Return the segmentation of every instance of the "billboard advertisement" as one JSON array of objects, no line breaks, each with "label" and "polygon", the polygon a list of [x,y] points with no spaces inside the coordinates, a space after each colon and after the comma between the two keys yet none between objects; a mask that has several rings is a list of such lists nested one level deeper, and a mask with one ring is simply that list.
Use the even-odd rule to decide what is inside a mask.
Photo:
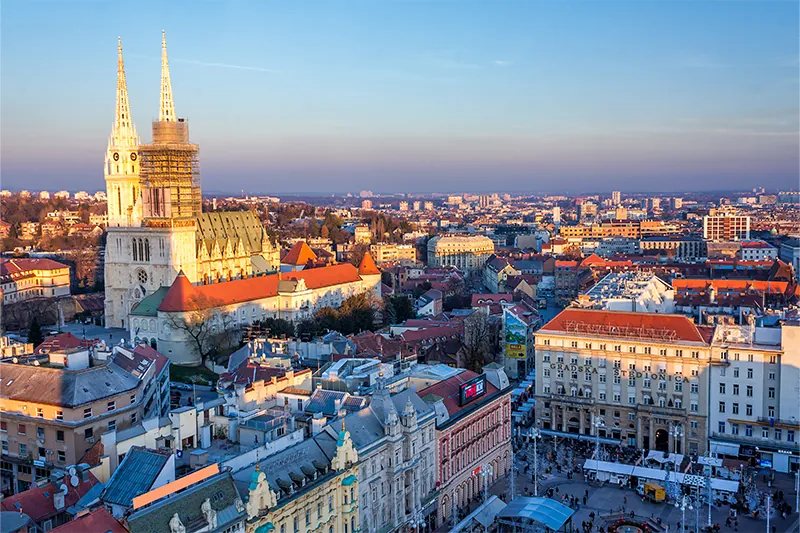
[{"label": "billboard advertisement", "polygon": [[486,378],[485,374],[482,374],[462,384],[459,389],[459,405],[462,406],[472,401],[486,393]]},{"label": "billboard advertisement", "polygon": [[505,356],[514,359],[525,359],[527,351],[526,349],[527,339],[527,325],[515,315],[507,309],[504,310],[505,333]]}]

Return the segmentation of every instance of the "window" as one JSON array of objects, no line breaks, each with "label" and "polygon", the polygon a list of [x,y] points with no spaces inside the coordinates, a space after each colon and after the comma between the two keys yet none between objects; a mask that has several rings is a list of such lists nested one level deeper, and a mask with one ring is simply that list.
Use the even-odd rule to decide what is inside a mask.
[{"label": "window", "polygon": [[762,438],[766,439],[769,438],[769,429],[767,428],[762,428]]},{"label": "window", "polygon": [[682,351],[681,349],[677,349],[675,355],[678,357],[682,357],[683,355]]},{"label": "window", "polygon": [[776,364],[777,362],[777,357],[776,355],[773,355],[769,356],[769,363],[772,364]]},{"label": "window", "polygon": [[733,369],[733,376],[734,378],[738,378],[739,376],[739,369],[738,367]]},{"label": "window", "polygon": [[56,420],[63,420],[63,411],[59,410],[57,410],[56,413]]},{"label": "window", "polygon": [[37,428],[37,439],[42,440],[46,439],[45,438],[45,429],[41,427]]},{"label": "window", "polygon": [[85,408],[84,411],[83,418],[86,419],[91,417],[92,415],[92,409],[90,406],[89,408]]},{"label": "window", "polygon": [[748,416],[752,416],[753,412],[753,406],[749,404],[747,404],[746,407],[746,415]]},{"label": "window", "polygon": [[768,390],[768,397],[774,399],[775,397],[775,388],[773,387],[769,387]]},{"label": "window", "polygon": [[733,395],[739,395],[739,386],[738,384],[734,384],[733,387],[733,392],[732,390]]},{"label": "window", "polygon": [[794,442],[795,440],[795,431],[793,430],[787,430],[787,441],[790,442]]},{"label": "window", "polygon": [[735,402],[736,403],[732,403],[732,414],[737,415],[739,414],[739,404]]},{"label": "window", "polygon": [[752,379],[753,377],[753,370],[752,368],[748,368],[747,371],[747,377],[748,379]]},{"label": "window", "polygon": [[311,522],[310,514],[310,510],[306,509],[305,512],[305,522],[306,526],[309,526]]},{"label": "window", "polygon": [[726,392],[726,384],[724,383],[720,383],[719,386],[719,393],[721,394],[725,394]]},{"label": "window", "polygon": [[57,430],[56,433],[56,441],[59,442],[64,442],[64,431],[62,430]]},{"label": "window", "polygon": [[774,438],[779,441],[782,440],[782,430],[778,428],[777,427],[774,431]]},{"label": "window", "polygon": [[42,418],[44,418],[44,412],[43,408],[39,407],[37,409],[37,417]]},{"label": "window", "polygon": [[698,422],[693,420],[694,421],[690,421],[690,428],[693,429],[698,429]]},{"label": "window", "polygon": [[776,374],[774,371],[770,371],[768,375],[768,379],[771,380],[775,380],[776,378]]},{"label": "window", "polygon": [[699,392],[699,384],[697,383],[690,383],[690,392],[696,394]]},{"label": "window", "polygon": [[770,417],[774,417],[775,415],[775,407],[773,406],[768,406],[768,416]]},{"label": "window", "polygon": [[725,433],[726,426],[726,422],[722,421],[721,420],[718,424],[718,432],[721,433]]},{"label": "window", "polygon": [[19,424],[18,427],[18,434],[21,435],[26,435],[26,426],[22,424]]},{"label": "window", "polygon": [[329,512],[333,512],[334,507],[333,506],[333,497],[331,496],[329,496],[328,500],[328,504]]},{"label": "window", "polygon": [[116,408],[116,402],[114,401],[109,401],[107,404],[107,411],[110,412],[115,410]]},{"label": "window", "polygon": [[752,397],[753,395],[753,386],[749,385],[748,385],[746,389],[746,396],[748,397]]},{"label": "window", "polygon": [[753,362],[754,358],[753,354],[748,354],[748,362]]},{"label": "window", "polygon": [[753,428],[752,425],[746,425],[745,428],[745,436],[750,437],[752,437],[753,432]]},{"label": "window", "polygon": [[136,413],[132,413],[131,416],[131,424],[136,424],[137,420],[137,415]]},{"label": "window", "polygon": [[720,401],[719,404],[719,412],[721,413],[725,413],[725,403],[724,401]]},{"label": "window", "polygon": [[19,446],[19,455],[23,456],[27,455],[27,445],[22,443],[20,443]]},{"label": "window", "polygon": [[87,440],[93,438],[93,428],[86,428],[84,432],[84,436],[85,440]]},{"label": "window", "polygon": [[136,396],[135,394],[130,396],[130,404],[134,404],[136,401]]},{"label": "window", "polygon": [[108,423],[108,431],[115,431],[116,429],[116,420],[110,420]]},{"label": "window", "polygon": [[693,401],[690,405],[690,411],[694,412],[698,412],[698,404],[694,402]]},{"label": "window", "polygon": [[652,352],[652,351],[651,347],[647,346],[649,347],[644,347],[644,353],[647,354],[651,354]]},{"label": "window", "polygon": [[731,423],[731,434],[734,435],[738,435],[739,433],[739,424],[737,423]]}]

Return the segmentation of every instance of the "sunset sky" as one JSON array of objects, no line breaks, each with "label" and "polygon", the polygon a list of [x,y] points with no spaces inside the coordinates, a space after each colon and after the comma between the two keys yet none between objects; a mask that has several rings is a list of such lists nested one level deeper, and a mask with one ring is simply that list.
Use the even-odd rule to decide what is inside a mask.
[{"label": "sunset sky", "polygon": [[115,109],[117,35],[122,37],[133,118],[144,143],[150,140],[150,122],[158,113],[161,29],[166,29],[176,112],[189,119],[192,140],[200,145],[203,192],[251,193],[393,191],[518,191],[547,192],[728,190],[738,188],[798,188],[798,148],[798,3],[794,1],[553,1],[547,0],[423,1],[182,2],[10,1],[1,2],[0,117],[2,189],[104,190],[102,163]]}]

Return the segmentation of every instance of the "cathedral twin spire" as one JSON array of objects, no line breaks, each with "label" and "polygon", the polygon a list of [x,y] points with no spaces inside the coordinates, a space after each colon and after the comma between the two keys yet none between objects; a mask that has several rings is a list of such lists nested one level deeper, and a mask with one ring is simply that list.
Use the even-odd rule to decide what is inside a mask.
[{"label": "cathedral twin spire", "polygon": [[162,31],[161,88],[161,94],[159,114],[159,122],[172,122],[176,120],[168,62],[167,49],[165,31]]},{"label": "cathedral twin spire", "polygon": [[[124,144],[126,139],[139,141],[131,118],[123,56],[121,38],[118,38],[118,71],[116,105],[116,112],[113,137],[117,145]],[[161,85],[159,111],[159,122],[172,122],[178,120],[175,112],[168,61],[165,31],[162,30]]]}]

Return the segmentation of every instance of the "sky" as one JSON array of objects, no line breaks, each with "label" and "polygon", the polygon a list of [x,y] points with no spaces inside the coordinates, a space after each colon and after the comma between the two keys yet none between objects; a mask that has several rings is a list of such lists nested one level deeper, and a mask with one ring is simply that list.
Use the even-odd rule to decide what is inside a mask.
[{"label": "sky", "polygon": [[673,192],[763,187],[781,189],[798,188],[800,64],[798,50],[800,10],[795,0],[713,1],[510,0],[230,1],[155,2],[6,0],[0,3],[0,185],[10,190],[103,190],[103,158],[114,117],[118,35],[122,38],[132,116],[143,142],[150,141],[150,123],[158,114],[161,29],[166,30],[176,113],[189,119],[192,142],[199,143],[203,192],[280,193],[502,191],[581,193],[616,190]]}]

